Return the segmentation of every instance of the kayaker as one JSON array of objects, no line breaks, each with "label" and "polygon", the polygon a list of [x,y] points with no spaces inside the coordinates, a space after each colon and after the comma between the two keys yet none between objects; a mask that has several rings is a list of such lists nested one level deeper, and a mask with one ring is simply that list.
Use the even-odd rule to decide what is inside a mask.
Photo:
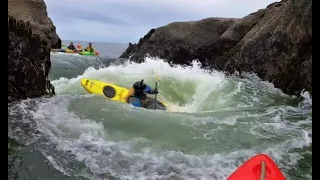
[{"label": "kayaker", "polygon": [[88,51],[92,53],[94,52],[94,48],[92,47],[92,43],[88,43],[90,44],[84,49],[84,51]]},{"label": "kayaker", "polygon": [[145,108],[147,104],[147,94],[145,93],[152,94],[158,94],[158,90],[157,89],[153,89],[148,85],[143,82],[143,80],[139,81],[138,81],[133,84],[132,88],[130,88],[129,92],[126,98],[128,104],[131,104],[136,107],[143,107]]},{"label": "kayaker", "polygon": [[67,48],[74,51],[78,51],[77,50],[73,44],[73,42],[70,42],[69,46]]}]

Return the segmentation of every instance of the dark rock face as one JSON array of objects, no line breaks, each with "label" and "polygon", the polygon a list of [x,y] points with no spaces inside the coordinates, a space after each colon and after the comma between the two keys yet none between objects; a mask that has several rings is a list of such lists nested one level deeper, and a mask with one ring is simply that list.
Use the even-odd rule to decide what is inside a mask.
[{"label": "dark rock face", "polygon": [[50,56],[50,48],[61,48],[61,41],[56,33],[56,29],[51,20],[47,15],[46,6],[43,0],[9,0],[8,3],[8,77],[8,98],[9,102],[13,100],[24,99],[28,97],[39,97],[45,95],[55,95],[54,89],[47,77],[51,67]]},{"label": "dark rock face", "polygon": [[141,39],[138,44],[130,44],[128,48],[121,56],[123,58],[130,58],[134,61],[139,62],[143,61],[146,55],[166,59],[175,64],[189,64],[192,60],[197,59],[207,68],[213,68],[231,73],[235,71],[244,72],[255,72],[263,79],[272,82],[277,87],[282,89],[285,93],[294,94],[299,94],[303,88],[311,92],[312,58],[312,0],[284,0],[269,5],[266,9],[260,10],[245,17],[240,19],[210,18],[198,21],[190,22],[175,22],[159,28],[151,30],[148,35]]}]

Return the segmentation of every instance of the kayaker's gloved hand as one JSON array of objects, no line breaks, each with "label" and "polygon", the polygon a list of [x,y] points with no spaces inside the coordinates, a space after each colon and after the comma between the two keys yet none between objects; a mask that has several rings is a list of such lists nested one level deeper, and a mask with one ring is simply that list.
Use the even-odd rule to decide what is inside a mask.
[{"label": "kayaker's gloved hand", "polygon": [[154,91],[153,89],[151,93],[154,94],[158,94],[158,90],[156,89],[154,89]]}]

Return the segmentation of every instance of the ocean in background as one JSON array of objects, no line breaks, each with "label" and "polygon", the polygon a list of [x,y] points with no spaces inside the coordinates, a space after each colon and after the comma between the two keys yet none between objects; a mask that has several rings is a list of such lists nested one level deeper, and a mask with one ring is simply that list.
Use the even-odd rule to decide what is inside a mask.
[{"label": "ocean in background", "polygon": [[[91,42],[93,47],[94,47],[95,51],[99,52],[100,55],[104,57],[111,58],[116,58],[120,56],[127,48],[129,43],[117,43],[99,42]],[[63,40],[62,43],[63,45],[67,46],[71,43],[69,42],[73,42],[75,47],[77,47],[77,45],[81,45],[83,49],[84,48],[88,46],[89,41],[77,41],[67,40]]]}]

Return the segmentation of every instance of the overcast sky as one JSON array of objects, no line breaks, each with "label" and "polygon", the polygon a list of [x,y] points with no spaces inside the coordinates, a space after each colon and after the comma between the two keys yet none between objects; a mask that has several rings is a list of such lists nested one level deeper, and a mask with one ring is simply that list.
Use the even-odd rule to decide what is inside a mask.
[{"label": "overcast sky", "polygon": [[117,42],[126,43],[130,42],[135,43],[151,29],[176,21],[183,21],[198,20],[209,17],[242,17],[265,7],[276,0],[45,0],[49,16],[52,20],[57,29],[58,34],[62,40],[79,40],[101,42]]}]

